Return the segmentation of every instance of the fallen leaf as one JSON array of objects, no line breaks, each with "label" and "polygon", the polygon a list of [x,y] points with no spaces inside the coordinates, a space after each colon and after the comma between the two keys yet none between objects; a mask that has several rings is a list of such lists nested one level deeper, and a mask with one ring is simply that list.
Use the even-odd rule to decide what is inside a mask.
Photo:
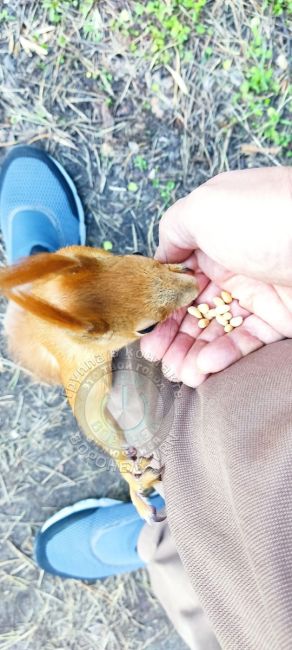
[{"label": "fallen leaf", "polygon": [[128,144],[128,146],[132,154],[138,154],[139,150],[139,144],[133,141],[129,141]]},{"label": "fallen leaf", "polygon": [[12,33],[9,34],[8,46],[8,50],[10,55],[12,55],[14,52],[14,38]]},{"label": "fallen leaf", "polygon": [[38,55],[41,59],[46,57],[48,53],[45,49],[35,42],[28,39],[23,36],[19,36],[19,41],[22,47],[26,54],[30,56],[34,53]]},{"label": "fallen leaf", "polygon": [[281,54],[277,57],[276,62],[278,66],[281,70],[286,70],[288,67],[288,61],[285,55],[283,54]]},{"label": "fallen leaf", "polygon": [[262,154],[268,154],[275,155],[279,153],[280,153],[281,149],[279,146],[261,147],[255,144],[251,143],[246,143],[241,145],[240,150],[244,155],[251,155],[259,153]]},{"label": "fallen leaf", "polygon": [[112,145],[109,142],[105,141],[104,141],[101,146],[101,154],[106,157],[114,157],[114,149]]},{"label": "fallen leaf", "polygon": [[45,34],[50,32],[54,32],[56,29],[56,27],[52,25],[45,25],[42,27],[38,27],[37,31],[39,35]]},{"label": "fallen leaf", "polygon": [[173,79],[183,94],[188,94],[188,89],[185,82],[180,74],[177,70],[175,70],[168,65],[165,65],[166,68],[171,75],[172,75]]}]

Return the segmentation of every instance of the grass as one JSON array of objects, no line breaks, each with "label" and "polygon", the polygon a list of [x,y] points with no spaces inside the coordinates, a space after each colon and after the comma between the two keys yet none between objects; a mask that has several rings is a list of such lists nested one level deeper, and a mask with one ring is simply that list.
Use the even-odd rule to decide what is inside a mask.
[{"label": "grass", "polygon": [[[246,106],[250,123],[253,130],[263,142],[272,143],[282,148],[289,157],[289,147],[291,143],[291,130],[286,130],[290,123],[285,118],[286,94],[277,75],[277,71],[273,63],[273,45],[264,37],[259,18],[255,16],[250,23],[250,30],[251,36],[246,51],[245,77],[240,89],[240,93],[233,97],[235,105],[240,100],[242,104]],[[286,69],[286,60],[282,57],[282,68]],[[291,88],[287,88],[287,106],[288,104],[288,93],[291,93]],[[285,98],[283,103],[283,94]]]},{"label": "grass", "polygon": [[117,29],[131,37],[130,52],[139,54],[139,45],[142,40],[146,41],[148,48],[148,57],[155,55],[156,61],[165,64],[171,63],[173,55],[173,49],[176,48],[184,60],[189,60],[193,55],[186,46],[194,30],[197,35],[205,34],[206,28],[200,20],[202,11],[207,3],[207,0],[173,0],[169,2],[160,2],[160,0],[151,0],[145,3],[133,3],[133,12],[124,9],[111,23],[113,30]]},{"label": "grass", "polygon": [[282,16],[286,11],[288,15],[292,15],[292,4],[291,0],[268,0],[267,3],[272,9],[272,12],[274,16]]},{"label": "grass", "polygon": [[[152,255],[156,246],[159,218],[169,204],[215,174],[230,169],[291,163],[291,127],[289,123],[291,100],[289,34],[292,2],[281,0],[256,0],[232,2],[173,0],[145,2],[106,0],[102,3],[92,0],[11,0],[0,5],[0,158],[14,144],[25,142],[44,148],[62,162],[75,180],[86,211],[88,243],[116,252],[140,251]],[[0,647],[18,650],[66,647],[142,650],[181,650],[185,649],[152,594],[145,572],[92,585],[61,581],[37,571],[32,559],[32,543],[37,529],[53,511],[82,497],[107,495],[126,498],[126,492],[118,476],[98,470],[92,461],[79,456],[69,437],[77,428],[59,390],[40,386],[11,362],[3,340],[0,385],[2,443],[0,490],[3,548],[0,577],[5,595],[0,610]]]},{"label": "grass", "polygon": [[[292,3],[280,0],[264,2],[262,17],[256,14],[250,18],[242,45],[243,54],[242,67],[243,80],[239,92],[234,93],[232,97],[235,110],[244,111],[248,126],[263,145],[275,145],[283,150],[284,155],[290,156],[291,134],[288,129],[289,123],[285,117],[292,88],[285,88],[288,82],[288,77],[282,82],[277,67],[285,71],[288,67],[288,60],[283,56],[275,57],[275,45],[268,34],[264,20],[268,21],[272,16],[283,17],[285,22],[292,13]],[[214,50],[211,43],[216,40],[215,30],[208,19],[207,8],[207,0],[173,0],[169,2],[151,1],[144,3],[134,3],[132,12],[125,9],[110,23],[113,31],[118,30],[123,36],[128,38],[130,52],[140,58],[150,61],[150,65],[160,65],[170,73],[182,92],[187,93],[187,87],[180,73],[180,66],[189,63],[195,59],[191,44],[196,34],[204,49],[204,42],[208,41],[208,45],[203,51],[203,57],[207,59],[211,58]],[[231,59],[223,59],[222,66],[224,71],[231,73],[235,62]],[[153,83],[151,87],[153,92],[159,94],[160,90],[159,84]],[[233,121],[236,125],[239,121],[234,117]]]}]

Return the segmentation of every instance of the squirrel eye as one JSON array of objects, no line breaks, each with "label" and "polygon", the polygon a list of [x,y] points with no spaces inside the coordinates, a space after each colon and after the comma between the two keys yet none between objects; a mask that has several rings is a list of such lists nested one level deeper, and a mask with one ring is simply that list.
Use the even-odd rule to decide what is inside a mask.
[{"label": "squirrel eye", "polygon": [[149,326],[144,329],[138,331],[138,333],[143,335],[149,333],[155,328],[158,323],[155,323]]},{"label": "squirrel eye", "polygon": [[136,255],[143,256],[143,253],[139,252],[140,251],[136,251],[131,254]]}]

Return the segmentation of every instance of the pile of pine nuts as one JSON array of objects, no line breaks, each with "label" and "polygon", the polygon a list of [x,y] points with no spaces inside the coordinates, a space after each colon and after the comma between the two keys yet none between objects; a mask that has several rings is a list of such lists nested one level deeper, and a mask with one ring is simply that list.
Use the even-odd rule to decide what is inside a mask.
[{"label": "pile of pine nuts", "polygon": [[221,291],[221,297],[217,296],[212,299],[215,307],[211,307],[206,303],[202,303],[197,306],[190,306],[188,309],[188,313],[198,319],[198,327],[202,329],[206,328],[213,319],[215,318],[218,323],[224,327],[224,331],[227,333],[231,332],[234,328],[239,327],[242,323],[244,319],[240,316],[236,316],[234,317],[230,311],[230,305],[233,299],[232,295],[226,291]]}]

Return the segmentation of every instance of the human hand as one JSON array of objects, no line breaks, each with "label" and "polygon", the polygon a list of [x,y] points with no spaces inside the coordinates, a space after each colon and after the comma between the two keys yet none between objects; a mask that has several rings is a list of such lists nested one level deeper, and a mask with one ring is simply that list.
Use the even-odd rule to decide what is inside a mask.
[{"label": "human hand", "polygon": [[231,306],[232,314],[244,316],[244,323],[227,335],[214,319],[205,330],[199,329],[197,319],[187,313],[185,309],[180,309],[141,340],[141,349],[144,356],[153,360],[162,360],[162,366],[167,378],[181,381],[192,388],[202,383],[210,373],[218,372],[244,356],[269,343],[292,337],[292,168],[280,167],[227,172],[215,177],[175,204],[166,212],[160,223],[159,244],[155,257],[163,262],[183,262],[197,276],[201,292],[194,304],[206,302],[212,306],[212,299],[224,289],[231,293],[235,300]]}]

